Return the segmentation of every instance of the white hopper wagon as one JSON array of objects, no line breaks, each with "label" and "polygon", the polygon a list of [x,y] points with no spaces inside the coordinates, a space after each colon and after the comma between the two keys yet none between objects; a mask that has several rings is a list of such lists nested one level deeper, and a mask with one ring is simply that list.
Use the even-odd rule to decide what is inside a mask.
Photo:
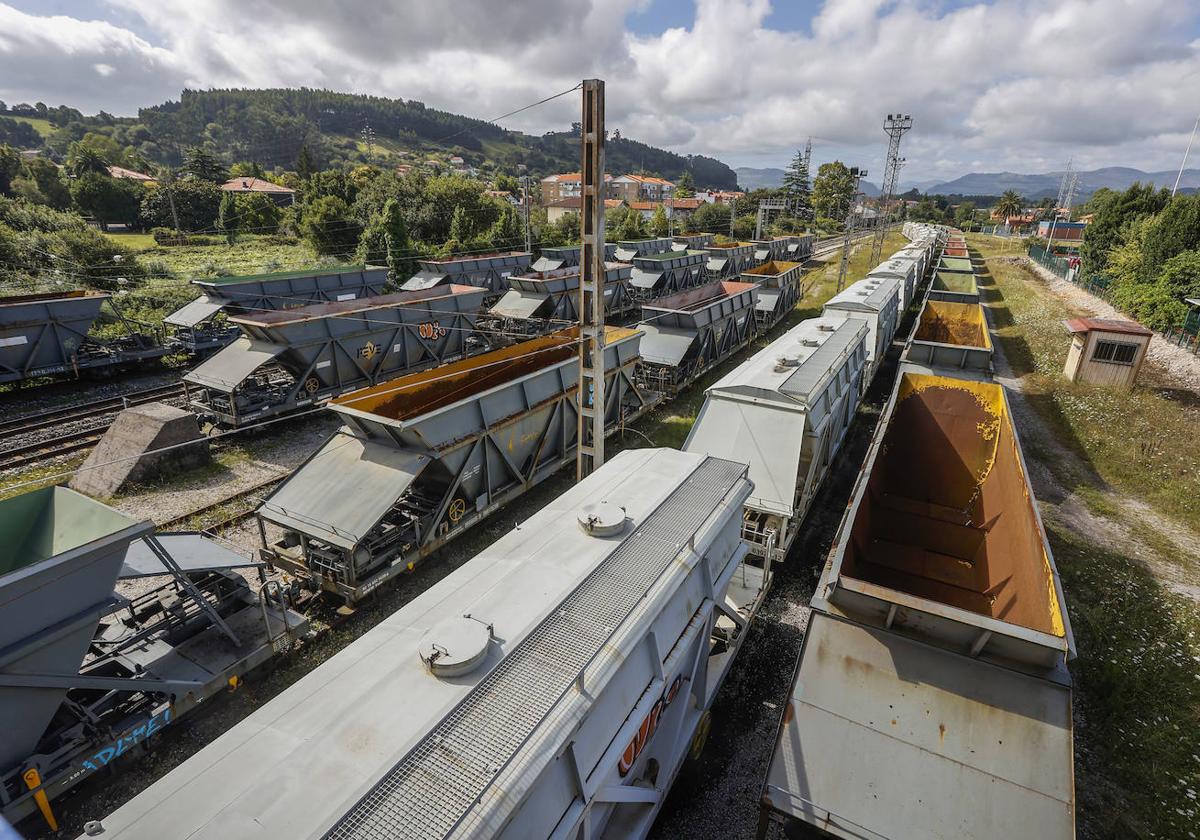
[{"label": "white hopper wagon", "polygon": [[747,360],[708,389],[704,404],[684,446],[685,451],[700,452],[747,464],[755,489],[746,502],[742,533],[752,553],[773,562],[784,558],[844,439],[857,407],[865,364],[867,327],[864,322],[840,314],[804,321]]},{"label": "white hopper wagon", "polygon": [[297,837],[352,838],[637,838],[646,835],[696,735],[706,732],[709,706],[743,641],[763,591],[761,571],[742,563],[747,549],[738,537],[742,505],[751,490],[744,465],[668,449],[641,449],[621,454],[320,666],[101,822],[106,840],[176,837],[204,840]]},{"label": "white hopper wagon", "polygon": [[900,282],[893,278],[868,277],[849,286],[829,300],[823,307],[822,315],[829,315],[839,313],[865,322],[868,328],[867,347],[867,370],[863,382],[864,389],[869,385],[899,326],[900,310]]},{"label": "white hopper wagon", "polygon": [[881,263],[868,274],[868,278],[893,278],[899,281],[901,298],[898,306],[899,312],[903,313],[913,301],[915,295],[921,279],[921,272],[923,267],[917,258],[898,253]]}]

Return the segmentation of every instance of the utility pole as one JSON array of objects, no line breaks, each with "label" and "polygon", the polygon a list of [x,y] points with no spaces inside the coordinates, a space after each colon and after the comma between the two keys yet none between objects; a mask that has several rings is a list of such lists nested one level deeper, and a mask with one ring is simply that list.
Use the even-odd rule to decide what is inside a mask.
[{"label": "utility pole", "polygon": [[1171,193],[1172,197],[1174,197],[1179,186],[1180,181],[1185,168],[1188,157],[1198,129],[1200,129],[1200,116],[1198,116],[1188,143],[1185,152],[1181,166]]},{"label": "utility pole", "polygon": [[605,105],[603,80],[589,79],[583,81],[582,96],[581,149],[581,238],[579,310],[580,328],[577,415],[577,480],[581,481],[604,463],[605,423],[606,404],[604,359],[605,341],[604,283],[605,275],[605,186],[604,177]]},{"label": "utility pole", "polygon": [[[524,220],[525,236],[525,251],[532,253],[532,247],[530,208],[531,202],[530,195],[529,176],[527,170],[522,176],[522,204]],[[520,168],[525,169],[523,164]]]},{"label": "utility pole", "polygon": [[880,260],[884,240],[888,229],[887,218],[891,201],[894,195],[901,163],[899,152],[901,139],[904,134],[911,129],[913,124],[911,115],[888,114],[884,122],[884,132],[888,135],[889,143],[884,174],[881,186],[881,194],[880,205],[882,217],[876,227],[869,266],[874,267]]},{"label": "utility pole", "polygon": [[1049,230],[1047,249],[1047,254],[1051,253],[1051,250],[1060,209],[1066,204],[1068,192],[1072,191],[1077,180],[1073,172],[1073,158],[1070,158],[1061,180],[1059,189],[1051,215],[1051,224]]},{"label": "utility pole", "polygon": [[849,171],[853,181],[853,188],[844,227],[844,235],[840,260],[837,287],[838,293],[843,289],[848,268],[848,263],[855,224],[855,214],[854,210],[855,200],[859,191],[859,183],[861,179],[867,177],[868,173],[866,169],[859,169],[853,166]]}]

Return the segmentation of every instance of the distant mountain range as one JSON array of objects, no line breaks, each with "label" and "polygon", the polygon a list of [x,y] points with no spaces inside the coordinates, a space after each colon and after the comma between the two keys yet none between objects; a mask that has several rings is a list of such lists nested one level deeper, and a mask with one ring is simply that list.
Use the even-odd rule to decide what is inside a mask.
[{"label": "distant mountain range", "polygon": [[[1025,174],[1008,172],[990,173],[970,173],[949,181],[927,181],[900,184],[900,192],[906,192],[914,188],[923,193],[950,195],[999,195],[1009,189],[1015,190],[1027,199],[1039,199],[1046,196],[1057,196],[1062,178],[1062,171],[1042,174]],[[1148,172],[1128,167],[1106,167],[1079,173],[1079,200],[1083,200],[1103,187],[1121,190],[1126,189],[1135,182],[1150,183],[1170,188],[1174,183],[1177,171]],[[739,185],[745,189],[769,188],[781,186],[785,170],[773,168],[743,168],[736,169]],[[1200,187],[1200,169],[1186,169],[1180,183],[1180,189],[1192,190]],[[867,196],[879,195],[879,189],[875,184],[865,181],[860,185]]]}]

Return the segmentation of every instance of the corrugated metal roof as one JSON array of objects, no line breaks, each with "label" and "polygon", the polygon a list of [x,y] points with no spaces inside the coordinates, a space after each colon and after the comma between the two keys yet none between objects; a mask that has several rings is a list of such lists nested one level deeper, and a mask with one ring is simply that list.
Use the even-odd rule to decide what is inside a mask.
[{"label": "corrugated metal roof", "polygon": [[543,304],[551,298],[549,294],[515,290],[509,290],[491,310],[491,314],[503,317],[524,319],[532,317]]},{"label": "corrugated metal roof", "polygon": [[801,665],[789,699],[790,707],[769,769],[764,797],[776,811],[804,820],[840,837],[898,837],[995,839],[1029,837],[1063,840],[1074,837],[1074,809],[1071,698],[1068,687],[934,647],[882,629],[866,628],[814,612],[805,637]]},{"label": "corrugated metal roof", "polygon": [[175,326],[188,327],[194,327],[219,312],[228,302],[216,300],[205,295],[201,295],[197,298],[164,318],[164,323]]},{"label": "corrugated metal roof", "polygon": [[667,365],[676,365],[681,362],[696,339],[696,332],[661,327],[644,323],[638,325],[638,329],[644,333],[640,343],[640,356],[644,361]]},{"label": "corrugated metal roof", "polygon": [[1099,331],[1140,336],[1152,336],[1153,332],[1137,323],[1132,321],[1120,319],[1110,319],[1082,317],[1063,321],[1064,326],[1070,333],[1083,333],[1091,331]]},{"label": "corrugated metal roof", "polygon": [[885,278],[873,277],[857,281],[832,298],[825,304],[825,308],[844,309],[875,312],[880,311],[886,307],[890,298],[898,297],[900,281],[894,278]]},{"label": "corrugated metal roof", "polygon": [[259,512],[263,518],[287,528],[299,530],[346,549],[352,549],[377,523],[412,483],[429,460],[426,455],[371,442],[344,432],[338,432],[264,501]]},{"label": "corrugated metal roof", "polygon": [[241,337],[183,376],[184,381],[224,392],[231,392],[253,371],[280,355],[286,348],[280,345]]}]

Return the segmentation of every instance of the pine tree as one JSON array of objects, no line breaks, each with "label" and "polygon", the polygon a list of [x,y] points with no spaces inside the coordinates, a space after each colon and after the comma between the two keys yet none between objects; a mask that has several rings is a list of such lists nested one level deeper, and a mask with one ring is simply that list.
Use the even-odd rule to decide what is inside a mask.
[{"label": "pine tree", "polygon": [[307,180],[317,169],[316,163],[311,153],[307,144],[304,144],[301,148],[296,161],[296,171],[301,180]]},{"label": "pine tree", "polygon": [[465,209],[460,205],[455,208],[452,218],[449,233],[449,238],[456,241],[461,244],[468,243],[472,238],[472,229]]},{"label": "pine tree", "polygon": [[785,172],[783,182],[783,189],[793,206],[793,214],[803,219],[810,215],[812,206],[810,176],[808,165],[803,151],[797,150],[792,162]]},{"label": "pine tree", "polygon": [[622,241],[635,240],[645,238],[645,232],[641,212],[629,207],[618,231],[618,239]]},{"label": "pine tree", "polygon": [[236,197],[233,192],[225,191],[221,199],[216,228],[224,233],[228,244],[232,245],[236,243],[239,221]]},{"label": "pine tree", "polygon": [[684,171],[677,180],[675,185],[674,196],[677,198],[691,198],[695,196],[694,182],[690,172]]},{"label": "pine tree", "polygon": [[660,205],[655,211],[649,223],[649,232],[651,236],[658,237],[666,237],[670,232],[669,222],[664,207]]},{"label": "pine tree", "polygon": [[501,250],[514,250],[523,246],[523,232],[520,218],[513,207],[506,203],[489,232],[488,239],[491,247]]}]

